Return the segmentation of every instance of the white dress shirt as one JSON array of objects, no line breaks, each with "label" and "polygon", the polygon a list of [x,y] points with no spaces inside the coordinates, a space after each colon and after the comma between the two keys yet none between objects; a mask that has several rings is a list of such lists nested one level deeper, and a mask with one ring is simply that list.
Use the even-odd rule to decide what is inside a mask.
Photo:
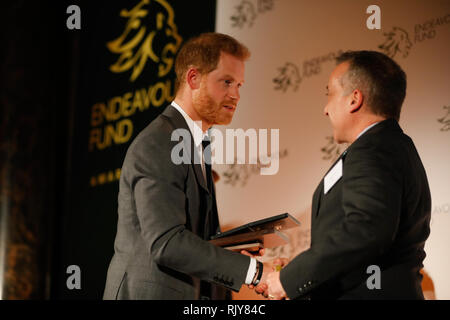
[{"label": "white dress shirt", "polygon": [[189,127],[191,133],[193,137],[194,142],[199,158],[197,159],[201,159],[201,164],[203,175],[206,182],[206,172],[205,165],[203,157],[203,153],[202,140],[209,140],[209,135],[208,131],[203,133],[201,125],[201,121],[196,121],[192,120],[188,114],[174,101],[170,104],[181,113]]},{"label": "white dress shirt", "polygon": [[[206,171],[204,162],[203,158],[203,154],[202,141],[209,138],[209,133],[202,131],[201,121],[195,121],[183,110],[181,106],[174,101],[170,104],[181,113],[185,120],[188,126],[193,137],[194,143],[200,159],[201,159],[201,164],[204,177],[206,182]],[[255,258],[250,257],[250,262],[249,267],[245,281],[245,284],[251,284],[256,272],[256,267],[257,263]]]}]

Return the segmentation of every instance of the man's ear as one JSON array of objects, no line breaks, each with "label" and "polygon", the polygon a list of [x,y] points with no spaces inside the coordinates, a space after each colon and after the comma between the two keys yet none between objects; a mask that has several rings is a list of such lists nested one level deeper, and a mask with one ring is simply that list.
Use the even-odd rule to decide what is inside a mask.
[{"label": "man's ear", "polygon": [[350,113],[354,113],[358,111],[362,107],[364,99],[362,92],[358,89],[356,89],[352,91],[352,92],[349,96],[350,101],[349,108]]},{"label": "man's ear", "polygon": [[192,90],[197,89],[200,87],[201,79],[201,75],[198,69],[192,67],[190,68],[189,68],[186,74],[186,81],[189,86],[191,89]]}]

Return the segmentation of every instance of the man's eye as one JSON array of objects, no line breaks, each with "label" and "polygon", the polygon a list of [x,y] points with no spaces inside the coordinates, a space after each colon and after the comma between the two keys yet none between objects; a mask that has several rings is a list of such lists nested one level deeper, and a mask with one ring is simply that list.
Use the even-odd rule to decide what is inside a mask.
[{"label": "man's eye", "polygon": [[225,80],[225,84],[229,86],[230,85],[232,84],[232,81],[230,80]]}]

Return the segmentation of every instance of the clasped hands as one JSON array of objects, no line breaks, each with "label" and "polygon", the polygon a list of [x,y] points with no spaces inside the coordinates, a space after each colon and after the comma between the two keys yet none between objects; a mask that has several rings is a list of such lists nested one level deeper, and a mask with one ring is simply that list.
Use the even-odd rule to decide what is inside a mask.
[{"label": "clasped hands", "polygon": [[[248,285],[249,289],[254,289],[257,294],[260,294],[267,298],[271,300],[275,300],[288,299],[287,295],[281,283],[280,278],[280,270],[288,263],[288,259],[282,258],[278,258],[268,263],[263,263],[263,273],[260,281],[257,286],[252,285]],[[254,257],[246,251],[241,251],[242,254]],[[261,250],[259,255],[263,255],[265,251]]]}]

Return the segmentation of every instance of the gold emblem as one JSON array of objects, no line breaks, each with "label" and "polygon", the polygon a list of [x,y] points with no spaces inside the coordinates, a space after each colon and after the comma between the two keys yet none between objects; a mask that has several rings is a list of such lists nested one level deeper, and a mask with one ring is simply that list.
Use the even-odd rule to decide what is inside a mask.
[{"label": "gold emblem", "polygon": [[[124,31],[118,38],[107,43],[107,48],[113,53],[120,56],[115,63],[110,66],[110,71],[116,73],[121,73],[133,69],[129,81],[134,82],[140,75],[149,59],[155,65],[157,65],[157,77],[163,77],[171,70],[174,64],[175,56],[182,42],[182,38],[177,32],[177,28],[174,22],[174,12],[172,7],[168,4],[166,0],[141,0],[140,3],[130,10],[122,9],[119,16],[128,19]],[[159,47],[155,46],[155,43],[163,44]],[[151,28],[154,22],[155,28]]]}]

